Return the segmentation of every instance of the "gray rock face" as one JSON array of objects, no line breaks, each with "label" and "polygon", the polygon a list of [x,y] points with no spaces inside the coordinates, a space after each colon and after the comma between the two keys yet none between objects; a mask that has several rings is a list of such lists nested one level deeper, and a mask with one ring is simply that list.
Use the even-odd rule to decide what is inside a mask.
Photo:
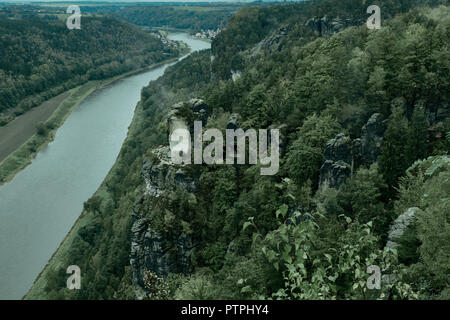
[{"label": "gray rock face", "polygon": [[235,130],[239,128],[240,128],[239,114],[235,113],[232,113],[230,116],[228,121],[226,125],[226,129],[230,129]]},{"label": "gray rock face", "polygon": [[324,153],[324,157],[326,160],[337,161],[341,160],[347,163],[351,163],[352,159],[351,149],[352,149],[351,139],[347,136],[342,133],[340,133],[333,139],[326,143],[326,147]]},{"label": "gray rock face", "polygon": [[288,26],[282,26],[272,35],[268,37],[261,41],[261,47],[263,50],[276,51],[281,51],[283,47],[282,44],[282,39],[288,34],[287,27]]},{"label": "gray rock face", "polygon": [[[172,133],[174,129],[181,128],[185,128],[189,130],[192,136],[194,131],[194,125],[193,121],[201,121],[203,126],[205,126],[211,110],[204,100],[195,98],[185,102],[181,102],[177,103],[172,106],[172,110],[168,114],[167,122],[168,128],[168,136]],[[187,119],[180,115],[181,110],[186,104],[192,113],[192,119]]]},{"label": "gray rock face", "polygon": [[440,122],[445,121],[445,119],[450,118],[450,106],[448,102],[441,102],[441,104],[436,106],[433,106],[429,109],[431,110],[428,114],[428,120],[431,125],[435,125]]},{"label": "gray rock face", "polygon": [[326,185],[332,188],[337,188],[351,175],[352,151],[352,143],[350,138],[341,133],[327,143],[323,157],[323,163],[320,172],[319,187]]},{"label": "gray rock face", "polygon": [[192,236],[182,232],[173,232],[169,233],[162,230],[155,230],[152,226],[148,213],[156,210],[160,211],[164,209],[165,202],[175,190],[182,190],[191,193],[195,192],[196,188],[195,181],[185,172],[185,166],[172,164],[170,160],[169,147],[165,146],[153,150],[152,157],[144,160],[142,171],[142,176],[145,182],[145,188],[142,198],[135,205],[132,214],[131,243],[130,263],[132,272],[132,282],[137,298],[143,298],[147,293],[143,280],[144,271],[149,270],[160,276],[166,276],[170,273],[191,273],[191,257],[195,249],[195,242]]},{"label": "gray rock face", "polygon": [[[191,107],[194,113],[195,120],[203,121],[202,122],[202,126],[206,125],[207,120],[210,115],[210,109],[208,105],[206,104],[204,100],[200,99],[191,99],[190,101],[189,99],[189,104]],[[193,125],[192,123],[191,126]]]},{"label": "gray rock face", "polygon": [[339,189],[340,185],[344,183],[351,173],[351,169],[350,165],[345,162],[341,160],[334,162],[327,159],[322,166],[320,172],[320,180],[319,185],[321,186],[328,185],[329,187]]},{"label": "gray rock face", "polygon": [[274,32],[269,36],[260,41],[255,47],[250,50],[249,55],[251,56],[255,56],[261,53],[266,51],[268,52],[281,51],[283,47],[283,39],[287,36],[288,32],[288,26],[282,26]]},{"label": "gray rock face", "polygon": [[190,259],[194,249],[192,238],[188,235],[182,234],[175,236],[171,236],[163,232],[159,232],[154,230],[149,226],[149,222],[146,218],[142,218],[138,212],[133,212],[132,241],[130,258],[130,262],[132,271],[132,282],[137,296],[146,291],[143,280],[144,270],[150,270],[160,276],[166,276],[170,273],[182,273],[186,274],[192,271]]},{"label": "gray rock face", "polygon": [[326,185],[333,188],[337,188],[361,165],[368,167],[375,162],[380,154],[383,140],[384,126],[381,114],[375,113],[370,118],[366,124],[362,127],[361,137],[353,140],[341,133],[327,143],[324,153],[322,166],[320,172],[319,187]]},{"label": "gray rock face", "polygon": [[205,112],[209,110],[209,108],[207,104],[201,99],[194,98],[190,100],[189,99],[189,104],[194,112],[201,112],[203,109]]},{"label": "gray rock face", "polygon": [[316,17],[310,19],[305,23],[309,27],[320,36],[329,36],[342,30],[348,27],[362,24],[362,21],[359,21],[351,19],[332,18],[325,16],[320,18]]},{"label": "gray rock face", "polygon": [[234,71],[236,70],[231,70],[231,77],[233,81],[234,81],[238,80],[241,76],[242,75],[241,71],[238,70]]},{"label": "gray rock face", "polygon": [[361,145],[362,165],[369,166],[376,161],[381,152],[381,150],[383,139],[383,135],[385,128],[382,119],[382,115],[378,113],[374,113],[370,118],[367,123],[363,126],[361,134]]},{"label": "gray rock face", "polygon": [[170,148],[167,146],[162,146],[152,151],[154,158],[147,158],[143,160],[142,176],[146,184],[146,188],[144,194],[156,197],[161,195],[168,190],[172,190],[177,187],[179,187],[189,192],[196,192],[195,184],[192,178],[186,174],[185,170],[183,169],[184,165],[175,165],[170,162]]},{"label": "gray rock face", "polygon": [[395,249],[400,245],[396,242],[412,224],[415,220],[417,211],[421,210],[416,207],[411,207],[397,218],[392,225],[388,234],[388,239],[386,247]]}]

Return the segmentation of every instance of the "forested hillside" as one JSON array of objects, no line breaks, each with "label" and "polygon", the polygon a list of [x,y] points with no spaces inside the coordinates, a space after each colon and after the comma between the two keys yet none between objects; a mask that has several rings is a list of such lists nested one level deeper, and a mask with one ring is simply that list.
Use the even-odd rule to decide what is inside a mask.
[{"label": "forested hillside", "polygon": [[185,7],[153,6],[142,6],[126,8],[117,11],[112,14],[113,17],[120,18],[140,26],[155,27],[165,27],[190,30],[197,32],[201,30],[224,28],[227,20],[241,7],[237,5],[223,6],[215,6]]},{"label": "forested hillside", "polygon": [[[128,138],[113,169],[96,195],[86,203],[83,214],[90,222],[74,229],[74,239],[61,265],[78,264],[85,273],[85,286],[76,292],[65,289],[65,268],[48,271],[47,286],[30,297],[129,299],[135,298],[162,299],[450,299],[450,246],[450,111],[449,107],[450,73],[450,10],[447,1],[383,0],[370,2],[380,6],[383,18],[381,30],[369,30],[365,24],[367,6],[356,0],[325,0],[304,4],[244,9],[228,21],[227,28],[213,41],[212,50],[195,54],[169,69],[163,77],[144,88]],[[279,128],[281,135],[280,171],[274,176],[260,176],[260,165],[173,165],[166,158],[169,128],[175,116],[192,126],[192,120],[206,115],[205,126],[223,131],[227,128]],[[383,275],[381,290],[367,289],[367,266],[378,265]]]},{"label": "forested hillside", "polygon": [[46,21],[33,18],[27,19],[20,19],[0,18],[0,123],[6,123],[13,115],[18,115],[46,100],[64,91],[90,80],[104,79],[113,76],[161,61],[178,55],[178,50],[175,46],[165,45],[157,38],[141,31],[135,26],[112,19],[83,17],[81,30],[69,30],[66,26],[65,21]]},{"label": "forested hillside", "polygon": [[[328,36],[349,26],[359,26],[365,23],[368,17],[366,10],[369,5],[366,1],[356,0],[337,1],[333,0],[316,0],[299,3],[262,8],[252,7],[242,9],[229,20],[227,31],[220,34],[212,46],[212,52],[217,58],[213,66],[215,72],[220,78],[227,79],[231,77],[231,70],[241,69],[244,65],[245,58],[249,53],[245,50],[253,47],[277,28],[281,33],[286,32],[286,36],[267,39],[281,41],[278,50],[286,43],[301,45],[306,43],[318,36]],[[385,19],[391,18],[400,13],[406,12],[418,6],[445,4],[447,0],[386,0],[382,1],[374,1],[370,4],[382,4],[381,17]]]}]

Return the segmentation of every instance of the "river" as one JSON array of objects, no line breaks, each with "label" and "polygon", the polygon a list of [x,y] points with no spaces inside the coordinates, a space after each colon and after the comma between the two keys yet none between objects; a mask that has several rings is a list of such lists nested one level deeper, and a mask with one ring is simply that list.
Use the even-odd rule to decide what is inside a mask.
[{"label": "river", "polygon": [[[44,150],[39,153],[30,165],[16,175],[12,181],[0,187],[0,299],[20,299],[28,291],[36,277],[46,264],[68,232],[82,211],[83,204],[98,188],[115,161],[125,138],[142,88],[162,75],[167,67],[175,62],[118,80],[92,94],[77,107],[57,132],[54,139]],[[193,51],[209,48],[209,43],[191,37],[184,33],[174,33],[168,37],[173,40],[182,41],[189,45]]]}]

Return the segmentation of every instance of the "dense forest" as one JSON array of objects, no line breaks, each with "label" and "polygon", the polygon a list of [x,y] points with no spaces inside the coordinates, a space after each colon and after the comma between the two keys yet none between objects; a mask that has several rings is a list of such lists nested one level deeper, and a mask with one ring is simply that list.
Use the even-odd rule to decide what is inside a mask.
[{"label": "dense forest", "polygon": [[175,45],[163,44],[160,39],[142,31],[137,27],[127,23],[107,18],[83,17],[81,30],[70,30],[66,27],[65,20],[48,20],[32,17],[19,19],[8,17],[0,18],[0,124],[4,124],[15,115],[19,115],[46,100],[66,90],[89,81],[107,78],[159,62],[165,59],[177,56],[179,52]]},{"label": "dense forest", "polygon": [[[450,112],[449,107],[450,77],[450,8],[447,1],[381,0],[370,2],[380,6],[383,18],[381,30],[369,30],[365,24],[367,6],[356,0],[325,0],[279,6],[244,8],[227,22],[227,28],[212,42],[212,50],[197,53],[168,69],[164,76],[143,89],[133,122],[117,161],[99,191],[85,203],[83,217],[89,217],[88,222],[75,227],[76,233],[61,265],[77,263],[84,272],[82,290],[69,291],[64,288],[66,276],[64,267],[48,271],[46,288],[33,296],[57,299],[134,299],[139,292],[140,298],[165,299],[450,299],[450,157]],[[192,98],[202,98],[208,110],[207,127],[225,130],[233,118],[243,128],[279,128],[281,133],[280,171],[275,176],[260,176],[259,165],[191,165],[173,170],[188,177],[197,187],[193,190],[182,183],[169,184],[169,178],[146,176],[146,170],[171,170],[161,159],[161,145],[168,145],[167,131],[173,104],[186,101],[176,114],[190,122],[196,115],[188,101]],[[140,227],[136,222],[144,223],[169,249],[160,260],[175,261],[167,267],[136,269],[136,237]],[[367,289],[367,266],[378,265],[384,275],[381,290]],[[147,192],[152,178],[162,183],[157,195]],[[185,260],[184,241],[187,237],[195,244]],[[403,225],[401,235],[393,237],[399,225]]]},{"label": "dense forest", "polygon": [[207,7],[186,7],[150,6],[142,6],[126,8],[117,11],[112,14],[112,17],[120,18],[140,26],[157,27],[166,27],[196,31],[221,28],[224,28],[227,20],[240,8],[238,4],[233,6],[219,7],[215,6]]}]

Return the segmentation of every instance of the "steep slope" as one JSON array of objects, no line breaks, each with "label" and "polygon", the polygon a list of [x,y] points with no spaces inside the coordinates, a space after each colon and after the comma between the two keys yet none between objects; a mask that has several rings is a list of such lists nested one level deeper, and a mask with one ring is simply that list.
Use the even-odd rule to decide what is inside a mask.
[{"label": "steep slope", "polygon": [[[211,52],[200,52],[181,62],[143,90],[135,119],[118,161],[99,192],[86,203],[84,214],[94,219],[78,232],[70,250],[89,272],[87,276],[88,287],[74,293],[62,288],[65,278],[64,270],[55,270],[46,288],[47,297],[60,298],[250,299],[257,298],[294,299],[448,298],[448,253],[445,249],[449,234],[448,152],[450,148],[449,81],[449,8],[443,6],[433,9],[415,8],[417,1],[377,1],[385,15],[381,30],[368,30],[364,23],[365,10],[360,1],[328,1],[277,7],[244,9],[228,22],[228,28],[214,40]],[[191,129],[195,120],[202,120],[206,128],[280,129],[280,170],[275,176],[260,176],[260,165],[198,165],[174,166],[168,158],[168,137],[174,116]],[[400,239],[394,239],[392,230],[398,230],[399,216],[416,206],[425,213],[418,213],[417,224]],[[366,268],[377,264],[383,272],[382,291],[368,290]],[[396,251],[385,245],[393,240],[401,243]],[[343,27],[323,28],[322,23],[336,26],[335,22]],[[441,244],[443,249],[435,250],[432,244]],[[306,8],[313,10],[296,15]]]},{"label": "steep slope", "polygon": [[[164,149],[155,149],[156,154],[148,154],[150,166],[144,166],[142,175],[147,186],[163,186],[157,198],[146,194],[134,209],[132,260],[133,282],[139,297],[160,298],[226,298],[239,299],[263,297],[286,298],[430,298],[445,297],[449,283],[438,284],[429,269],[422,278],[405,263],[403,252],[398,256],[385,247],[389,229],[395,218],[405,211],[396,207],[398,179],[413,162],[435,154],[445,161],[449,146],[445,136],[449,129],[448,84],[448,41],[445,36],[449,27],[448,8],[443,7],[430,11],[414,11],[385,22],[381,30],[370,31],[364,26],[332,30],[321,37],[311,34],[310,41],[295,36],[298,30],[287,24],[251,46],[252,40],[237,52],[244,57],[240,75],[225,81],[214,82],[200,96],[212,111],[206,126],[223,130],[236,126],[234,114],[238,114],[237,128],[280,128],[283,139],[280,173],[274,177],[261,177],[257,166],[186,166],[182,174],[195,184],[195,192],[183,188],[183,184],[169,186],[161,175],[151,174],[160,161],[168,166]],[[399,280],[394,283],[385,282],[381,294],[366,289],[364,277],[367,265],[376,264],[385,268],[389,258],[396,262],[386,272],[399,274]],[[236,34],[243,30],[242,37],[249,36],[237,19],[229,21],[229,28],[213,42],[213,66],[225,52],[216,48],[232,47]],[[188,127],[197,119],[195,105],[189,102],[181,113]],[[257,8],[237,14],[250,26],[262,16]],[[445,242],[449,230],[446,224],[435,240]],[[185,273],[194,268],[194,275],[184,277],[167,273]],[[442,250],[438,255],[444,266],[449,262]],[[429,253],[416,242],[412,245],[424,255]],[[422,289],[428,281],[433,282],[433,289]],[[170,128],[170,117],[159,125]],[[159,294],[167,291],[165,286],[173,289],[166,297]],[[179,239],[190,238],[189,245]],[[440,278],[447,271],[439,269]],[[308,19],[304,27],[311,28]],[[354,261],[354,254],[361,260]],[[135,260],[139,256],[147,258]]]}]

